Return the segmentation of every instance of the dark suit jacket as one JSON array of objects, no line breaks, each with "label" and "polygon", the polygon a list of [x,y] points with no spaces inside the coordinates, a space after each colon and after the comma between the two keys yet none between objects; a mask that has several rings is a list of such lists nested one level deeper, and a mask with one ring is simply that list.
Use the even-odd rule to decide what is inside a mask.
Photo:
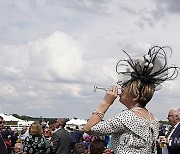
[{"label": "dark suit jacket", "polygon": [[52,138],[53,139],[51,139],[53,143],[52,152],[54,154],[69,154],[70,150],[71,137],[70,133],[63,128],[60,129],[53,133]]},{"label": "dark suit jacket", "polygon": [[175,129],[170,137],[171,142],[171,146],[168,146],[168,150],[169,154],[180,154],[180,122],[177,127]]},{"label": "dark suit jacket", "polygon": [[0,133],[0,154],[7,154],[7,150],[2,137]]}]

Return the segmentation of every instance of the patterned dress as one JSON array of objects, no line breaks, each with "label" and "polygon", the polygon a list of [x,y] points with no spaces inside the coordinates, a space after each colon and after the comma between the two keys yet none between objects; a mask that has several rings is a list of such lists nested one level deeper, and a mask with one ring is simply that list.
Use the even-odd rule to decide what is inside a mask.
[{"label": "patterned dress", "polygon": [[46,148],[45,146],[45,142],[43,137],[41,136],[27,136],[24,143],[23,151],[27,153],[28,154],[43,154]]},{"label": "patterned dress", "polygon": [[150,154],[154,153],[155,149],[156,138],[158,137],[159,122],[157,120],[149,121],[143,118],[136,116],[134,112],[131,110],[125,110],[120,114],[110,119],[103,121],[100,122],[91,128],[91,130],[93,134],[100,135],[108,135],[112,134],[112,149],[114,150],[115,154]]}]

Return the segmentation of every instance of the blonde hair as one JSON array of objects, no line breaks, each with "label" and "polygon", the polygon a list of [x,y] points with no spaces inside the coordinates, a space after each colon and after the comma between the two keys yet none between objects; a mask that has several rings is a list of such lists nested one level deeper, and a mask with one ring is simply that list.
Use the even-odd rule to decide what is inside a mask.
[{"label": "blonde hair", "polygon": [[36,122],[36,121],[32,123],[29,129],[29,133],[30,135],[41,136],[43,132],[41,125],[40,126],[39,122]]},{"label": "blonde hair", "polygon": [[150,85],[144,85],[142,86],[143,83],[139,80],[137,80],[127,83],[127,88],[129,95],[130,95],[135,98],[138,98],[138,102],[141,107],[145,107],[148,102],[152,99],[154,92],[154,87],[153,87]]},{"label": "blonde hair", "polygon": [[14,146],[14,148],[19,148],[22,153],[23,147],[22,143],[16,143]]}]

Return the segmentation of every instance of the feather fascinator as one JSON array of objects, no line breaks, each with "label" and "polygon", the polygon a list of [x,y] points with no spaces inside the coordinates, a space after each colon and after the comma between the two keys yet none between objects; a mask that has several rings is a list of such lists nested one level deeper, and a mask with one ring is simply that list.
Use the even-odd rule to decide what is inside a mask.
[{"label": "feather fascinator", "polygon": [[174,65],[170,66],[167,66],[167,57],[165,49],[170,49],[170,53],[171,55],[172,51],[170,47],[166,47],[154,46],[149,49],[147,55],[144,55],[140,58],[131,58],[129,54],[125,51],[123,49],[123,51],[128,57],[128,59],[123,59],[119,61],[118,62],[116,66],[116,71],[118,74],[118,80],[117,84],[121,85],[121,86],[125,85],[130,82],[137,80],[140,80],[142,85],[141,89],[143,86],[148,85],[152,86],[155,90],[159,90],[161,87],[161,83],[162,83],[167,80],[171,80],[175,79],[178,75],[178,69],[180,68]]}]

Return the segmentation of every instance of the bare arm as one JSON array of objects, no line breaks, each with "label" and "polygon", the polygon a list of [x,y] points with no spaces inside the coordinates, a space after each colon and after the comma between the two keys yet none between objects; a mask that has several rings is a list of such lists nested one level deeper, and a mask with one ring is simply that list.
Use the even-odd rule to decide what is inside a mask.
[{"label": "bare arm", "polygon": [[92,114],[86,125],[87,126],[85,126],[83,131],[88,132],[92,129],[91,128],[102,120],[102,117],[101,116],[106,113],[106,112],[113,103],[116,98],[117,98],[118,92],[118,88],[117,86],[113,86],[109,88],[106,93],[104,98],[101,103],[98,107],[97,110],[93,113],[95,114]]}]

